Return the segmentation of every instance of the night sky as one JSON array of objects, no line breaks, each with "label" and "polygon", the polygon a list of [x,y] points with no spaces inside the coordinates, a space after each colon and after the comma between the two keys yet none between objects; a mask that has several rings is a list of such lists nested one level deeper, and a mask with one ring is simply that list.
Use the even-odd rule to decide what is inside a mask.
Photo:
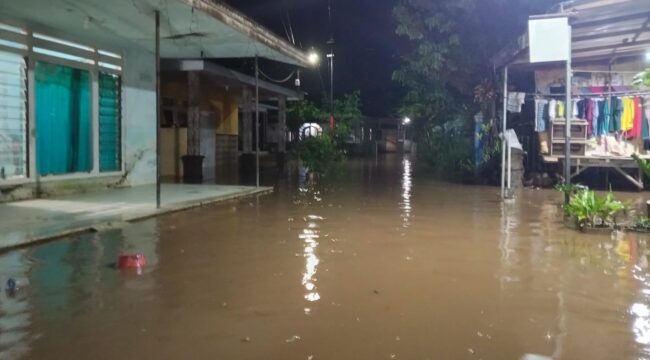
[{"label": "night sky", "polygon": [[[394,1],[390,0],[332,0],[332,28],[335,41],[335,96],[357,90],[361,91],[364,114],[372,116],[386,116],[394,113],[399,101],[400,87],[390,79],[393,71],[399,64],[398,51],[401,41],[395,34],[395,23],[391,13]],[[322,83],[317,71],[311,70],[303,77],[303,89],[308,92],[313,99],[319,99],[323,91],[329,91],[329,75],[325,57],[328,48],[327,41],[330,37],[330,29],[328,17],[328,0],[227,0],[228,3],[286,39],[282,20],[290,16],[297,47],[307,50],[312,47],[320,50],[322,63],[320,69]]]}]

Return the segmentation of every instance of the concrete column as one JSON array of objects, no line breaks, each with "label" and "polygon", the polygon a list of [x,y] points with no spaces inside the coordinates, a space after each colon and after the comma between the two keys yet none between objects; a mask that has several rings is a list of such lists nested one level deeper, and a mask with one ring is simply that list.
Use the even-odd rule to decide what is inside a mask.
[{"label": "concrete column", "polygon": [[242,150],[244,154],[248,154],[253,152],[252,128],[253,116],[252,92],[251,88],[244,87],[242,97],[242,127],[241,131],[242,137]]},{"label": "concrete column", "polygon": [[188,73],[188,117],[187,140],[187,147],[188,155],[200,155],[200,118],[201,114],[200,109],[200,72],[193,71]]},{"label": "concrete column", "polygon": [[278,142],[278,152],[282,153],[286,152],[286,118],[287,120],[286,113],[287,108],[286,101],[286,96],[280,96],[278,100],[278,137],[279,135]]}]

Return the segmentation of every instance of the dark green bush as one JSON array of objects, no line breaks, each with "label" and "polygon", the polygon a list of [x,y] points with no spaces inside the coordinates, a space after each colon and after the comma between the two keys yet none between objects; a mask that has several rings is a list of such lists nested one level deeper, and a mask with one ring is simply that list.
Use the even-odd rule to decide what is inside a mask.
[{"label": "dark green bush", "polygon": [[328,136],[320,136],[316,137],[312,137],[301,140],[296,147],[296,154],[308,171],[319,174],[326,174],[335,165],[343,159],[343,153],[336,145],[334,141]]}]

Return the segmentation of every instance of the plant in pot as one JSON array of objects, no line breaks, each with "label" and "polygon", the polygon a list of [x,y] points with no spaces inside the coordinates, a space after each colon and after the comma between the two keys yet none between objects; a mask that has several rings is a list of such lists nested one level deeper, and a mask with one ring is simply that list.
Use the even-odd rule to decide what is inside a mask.
[{"label": "plant in pot", "polygon": [[619,215],[623,213],[627,212],[628,206],[613,197],[611,192],[604,197],[596,195],[595,192],[588,190],[582,190],[573,194],[570,198],[570,200],[564,207],[565,214],[573,220],[578,228],[582,230],[600,228],[615,228],[618,226],[617,221]]}]

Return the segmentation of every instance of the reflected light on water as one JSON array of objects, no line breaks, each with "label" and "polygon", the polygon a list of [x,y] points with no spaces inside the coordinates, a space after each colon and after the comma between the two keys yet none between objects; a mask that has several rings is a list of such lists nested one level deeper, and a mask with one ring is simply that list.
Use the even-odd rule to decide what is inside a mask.
[{"label": "reflected light on water", "polygon": [[31,311],[33,297],[29,293],[30,286],[29,275],[34,263],[28,256],[28,250],[22,249],[3,254],[0,258],[0,277],[3,288],[5,279],[14,278],[18,285],[18,290],[14,293],[7,292],[0,288],[0,359],[4,360],[23,359],[30,350],[30,344],[34,337],[30,336],[29,329],[33,322]]},{"label": "reflected light on water", "polygon": [[403,220],[403,227],[408,227],[412,209],[411,204],[412,175],[411,162],[409,158],[404,158],[402,162],[403,166],[401,185],[402,189],[400,205],[402,212],[401,216]]},{"label": "reflected light on water", "polygon": [[303,257],[305,258],[305,270],[303,274],[301,283],[306,290],[305,299],[311,302],[318,301],[320,298],[315,282],[315,275],[317,272],[317,268],[320,261],[316,254],[316,250],[319,244],[318,242],[319,236],[317,228],[318,228],[318,224],[312,220],[314,217],[310,216],[311,219],[307,222],[307,228],[303,230],[299,237],[303,241],[304,245]]},{"label": "reflected light on water", "polygon": [[635,318],[633,322],[633,331],[635,338],[636,342],[643,345],[650,345],[650,310],[647,305],[640,303],[634,303],[630,308],[630,312]]}]

